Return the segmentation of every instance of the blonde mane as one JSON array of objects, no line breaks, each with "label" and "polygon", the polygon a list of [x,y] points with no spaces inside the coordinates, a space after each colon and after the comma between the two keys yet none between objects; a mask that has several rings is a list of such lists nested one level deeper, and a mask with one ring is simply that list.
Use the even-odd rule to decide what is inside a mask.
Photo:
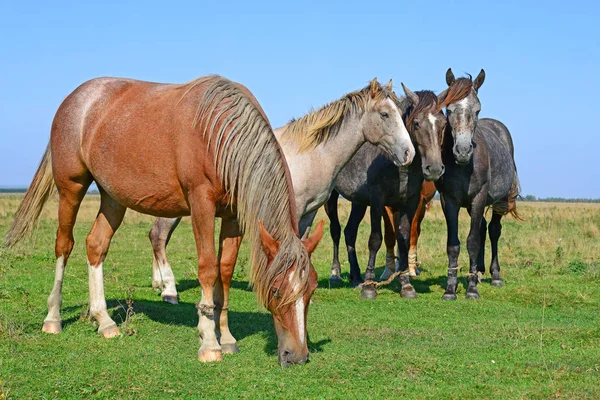
[{"label": "blonde mane", "polygon": [[396,103],[398,99],[393,91],[383,87],[374,79],[369,85],[362,89],[346,94],[340,99],[326,105],[315,111],[313,111],[298,119],[290,121],[286,126],[282,135],[282,140],[293,141],[299,145],[299,152],[304,152],[312,150],[321,144],[336,136],[342,123],[343,119],[351,115],[358,115],[364,113],[367,109],[370,100],[372,100],[374,105],[387,98],[391,98]]},{"label": "blonde mane", "polygon": [[[298,296],[307,290],[310,264],[309,257],[298,235],[293,188],[283,153],[268,122],[257,105],[241,90],[238,84],[219,76],[206,76],[186,84],[184,97],[196,88],[203,88],[193,121],[194,127],[198,128],[213,152],[215,165],[223,186],[235,203],[240,227],[251,242],[251,273],[250,282],[253,286],[259,302],[265,306],[269,300],[269,292],[277,276],[284,272],[295,263],[296,269],[291,282],[298,289],[281,299],[281,306],[294,302]],[[274,260],[269,264],[261,243],[257,227],[260,220],[273,238],[280,242],[280,249]]]}]

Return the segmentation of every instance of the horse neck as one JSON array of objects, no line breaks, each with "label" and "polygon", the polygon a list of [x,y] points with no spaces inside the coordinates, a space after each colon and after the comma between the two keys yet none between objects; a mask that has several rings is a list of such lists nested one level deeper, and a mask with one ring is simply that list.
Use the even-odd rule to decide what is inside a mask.
[{"label": "horse neck", "polygon": [[298,143],[290,140],[281,140],[286,127],[276,129],[275,134],[282,147],[289,166],[295,193],[298,218],[310,210],[323,204],[330,194],[337,176],[341,170],[350,160],[358,150],[366,142],[362,130],[361,117],[359,113],[358,115],[345,116],[339,125],[339,131],[331,135],[328,140],[320,144],[312,150],[300,152]]},{"label": "horse neck", "polygon": [[454,156],[453,152],[454,140],[452,134],[452,129],[449,123],[447,123],[445,128],[442,149],[442,161],[446,166],[454,164]]}]

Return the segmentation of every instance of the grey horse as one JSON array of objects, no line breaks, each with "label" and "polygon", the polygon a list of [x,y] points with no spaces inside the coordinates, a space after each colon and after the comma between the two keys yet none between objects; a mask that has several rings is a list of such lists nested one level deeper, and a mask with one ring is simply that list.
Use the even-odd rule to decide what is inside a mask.
[{"label": "grey horse", "polygon": [[[478,119],[481,106],[478,96],[478,91],[486,78],[483,68],[474,81],[470,77],[457,79],[449,68],[445,77],[449,88],[439,96],[445,96],[448,122],[445,133],[442,157],[446,168],[445,175],[436,182],[436,188],[440,192],[441,202],[447,225],[448,283],[442,299],[455,300],[458,280],[460,242],[458,236],[458,216],[460,208],[466,208],[471,218],[470,230],[467,241],[470,264],[466,297],[470,299],[480,298],[477,288],[480,273],[484,272],[484,251],[486,235],[488,230],[491,242],[492,256],[490,271],[492,276],[491,285],[502,286],[498,256],[498,241],[501,234],[501,220],[504,214],[511,213],[515,218],[520,219],[516,206],[516,199],[519,193],[519,184],[511,135],[505,125],[494,119]],[[484,213],[486,206],[491,206],[493,212],[491,221],[488,228]]]},{"label": "grey horse", "polygon": [[[339,245],[341,229],[337,212],[339,194],[352,202],[352,210],[344,232],[350,266],[350,279],[353,287],[363,282],[356,255],[355,246],[358,228],[366,212],[366,208],[370,206],[371,226],[369,245],[370,256],[365,274],[365,280],[375,280],[374,268],[376,255],[382,244],[381,220],[383,215],[386,224],[385,237],[387,247],[392,249],[392,258],[388,256],[386,261],[394,263],[393,250],[395,239],[398,243],[399,255],[399,269],[403,271],[408,269],[408,253],[411,222],[419,203],[421,187],[423,180],[435,181],[443,175],[445,167],[442,162],[442,143],[446,118],[442,111],[444,105],[432,91],[422,91],[414,93],[404,87],[406,97],[400,100],[399,107],[402,111],[402,116],[417,152],[414,161],[410,166],[398,168],[379,148],[366,143],[356,154],[339,174],[336,181],[336,188],[325,207],[331,222],[330,226],[334,247],[331,282],[340,280]],[[411,298],[416,296],[414,289],[410,284],[408,273],[400,276],[402,297]],[[363,285],[361,294],[362,298],[374,299],[376,295],[375,287],[371,285]],[[383,210],[386,206],[392,208],[396,216],[395,221]]]}]

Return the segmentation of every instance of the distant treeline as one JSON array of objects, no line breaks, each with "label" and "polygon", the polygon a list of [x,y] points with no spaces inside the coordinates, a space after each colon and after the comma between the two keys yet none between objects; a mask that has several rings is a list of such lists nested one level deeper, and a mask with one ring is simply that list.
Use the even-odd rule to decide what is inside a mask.
[{"label": "distant treeline", "polygon": [[523,195],[521,200],[529,202],[548,202],[571,203],[600,203],[600,199],[584,198],[568,198],[556,197],[538,198],[533,195],[528,195],[524,196]]}]

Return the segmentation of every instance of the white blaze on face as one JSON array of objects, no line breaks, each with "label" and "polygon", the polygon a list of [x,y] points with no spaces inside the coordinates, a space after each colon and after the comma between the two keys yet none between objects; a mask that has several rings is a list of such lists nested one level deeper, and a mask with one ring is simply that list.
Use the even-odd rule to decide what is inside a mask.
[{"label": "white blaze on face", "polygon": [[[432,129],[435,129],[436,125],[437,118],[432,114],[430,114],[429,113],[428,118],[432,126]],[[434,141],[433,145],[436,146],[437,146],[438,136],[436,135],[438,134],[434,135]]]},{"label": "white blaze on face", "polygon": [[[305,312],[305,307],[303,299],[303,296],[300,296],[295,303],[296,316],[297,322],[298,332],[301,344],[304,344],[305,336],[304,332],[305,332],[304,320],[305,320],[304,316]],[[293,287],[293,291],[296,291],[298,287],[298,282]],[[291,282],[293,274],[290,274],[289,280]]]}]

